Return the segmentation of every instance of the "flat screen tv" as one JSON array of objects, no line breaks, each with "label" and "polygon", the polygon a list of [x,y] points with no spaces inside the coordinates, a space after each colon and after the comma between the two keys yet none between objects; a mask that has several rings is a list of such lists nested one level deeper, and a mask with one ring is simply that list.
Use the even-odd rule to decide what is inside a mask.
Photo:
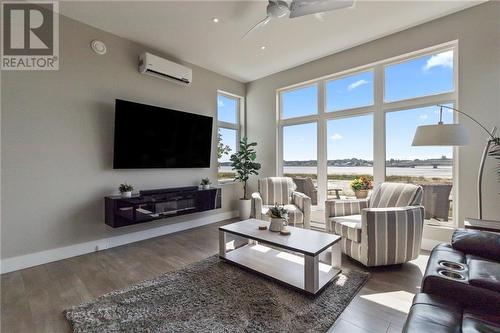
[{"label": "flat screen tv", "polygon": [[118,169],[167,168],[203,168],[210,167],[212,136],[212,117],[205,116],[117,99],[115,105],[114,155],[113,168]]}]

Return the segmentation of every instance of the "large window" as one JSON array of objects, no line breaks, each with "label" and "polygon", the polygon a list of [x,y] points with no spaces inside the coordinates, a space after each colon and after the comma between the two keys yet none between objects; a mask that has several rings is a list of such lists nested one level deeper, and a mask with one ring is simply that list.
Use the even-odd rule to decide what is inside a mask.
[{"label": "large window", "polygon": [[[307,195],[317,195],[319,210],[326,199],[350,199],[355,195],[349,186],[354,177],[365,176],[374,180],[375,185],[384,181],[403,182],[418,184],[424,188],[424,202],[427,220],[451,221],[457,182],[453,178],[453,159],[454,149],[450,147],[412,147],[411,143],[417,127],[426,124],[436,124],[440,118],[437,104],[455,105],[458,98],[456,88],[457,74],[456,61],[457,49],[455,41],[443,45],[361,67],[291,87],[278,90],[278,122],[279,144],[278,173],[295,177],[310,178],[315,187]],[[454,122],[453,113],[445,110],[443,120],[446,124]]]},{"label": "large window", "polygon": [[241,98],[236,96],[230,95],[226,93],[219,92],[217,96],[217,118],[218,122],[217,143],[218,167],[218,180],[223,182],[232,180],[234,175],[230,166],[230,155],[236,152],[238,148],[238,143],[240,139],[240,128]]},{"label": "large window", "polygon": [[337,195],[349,196],[353,196],[354,194],[350,187],[350,181],[355,177],[364,176],[373,179],[373,115],[367,115],[345,118],[335,119],[327,121],[327,137],[328,175],[327,198],[337,198]]}]

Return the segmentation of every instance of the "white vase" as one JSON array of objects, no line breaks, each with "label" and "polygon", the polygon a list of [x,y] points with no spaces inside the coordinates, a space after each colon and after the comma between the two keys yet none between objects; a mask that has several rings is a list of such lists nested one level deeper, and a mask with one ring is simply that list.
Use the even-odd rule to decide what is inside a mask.
[{"label": "white vase", "polygon": [[206,185],[202,185],[202,188],[205,189],[209,189],[210,188],[210,184]]},{"label": "white vase", "polygon": [[251,200],[249,199],[240,199],[239,202],[239,214],[240,220],[245,220],[250,218],[251,212]]},{"label": "white vase", "polygon": [[122,199],[123,198],[131,198],[132,196],[132,191],[127,191],[125,192],[121,192]]},{"label": "white vase", "polygon": [[269,230],[275,232],[279,232],[282,230],[283,226],[283,219],[281,218],[271,218],[270,227],[269,225]]}]

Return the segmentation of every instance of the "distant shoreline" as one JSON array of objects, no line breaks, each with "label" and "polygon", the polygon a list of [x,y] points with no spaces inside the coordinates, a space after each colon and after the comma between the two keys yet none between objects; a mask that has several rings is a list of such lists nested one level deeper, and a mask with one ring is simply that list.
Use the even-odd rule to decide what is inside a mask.
[{"label": "distant shoreline", "polygon": [[[439,166],[438,168],[434,168],[431,166],[420,166],[415,168],[401,167],[386,167],[386,175],[391,176],[402,177],[435,179],[447,179],[451,180],[453,175],[452,166]],[[373,175],[373,167],[360,166],[352,167],[348,167],[328,166],[328,175],[344,175],[348,176],[350,175],[354,176],[359,175]],[[313,166],[284,166],[284,174],[296,174],[313,175],[317,174],[317,167]],[[231,166],[221,166],[219,171],[222,173],[231,173]]]}]

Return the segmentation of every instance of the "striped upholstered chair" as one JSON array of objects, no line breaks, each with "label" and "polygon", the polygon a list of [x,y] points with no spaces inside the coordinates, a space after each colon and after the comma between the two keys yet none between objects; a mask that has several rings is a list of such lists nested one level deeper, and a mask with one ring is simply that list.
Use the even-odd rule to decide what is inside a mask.
[{"label": "striped upholstered chair", "polygon": [[266,220],[270,218],[266,215],[270,207],[276,204],[283,205],[289,214],[289,225],[296,226],[302,226],[305,228],[310,228],[311,198],[302,193],[296,191],[296,186],[292,179],[288,177],[269,177],[258,180],[259,192],[252,193],[252,216],[257,219]]},{"label": "striped upholstered chair", "polygon": [[418,257],[421,245],[424,216],[424,209],[421,205],[422,201],[422,187],[410,184],[390,183],[383,183],[375,188],[370,198],[359,200],[330,200],[325,203],[326,231],[342,236],[342,251],[349,256],[367,266],[378,266],[404,263]]}]

